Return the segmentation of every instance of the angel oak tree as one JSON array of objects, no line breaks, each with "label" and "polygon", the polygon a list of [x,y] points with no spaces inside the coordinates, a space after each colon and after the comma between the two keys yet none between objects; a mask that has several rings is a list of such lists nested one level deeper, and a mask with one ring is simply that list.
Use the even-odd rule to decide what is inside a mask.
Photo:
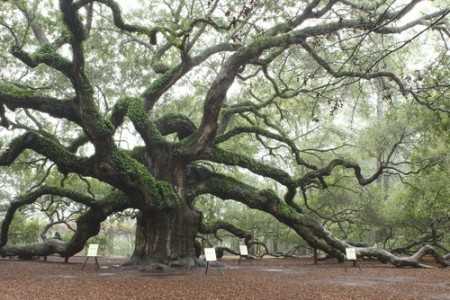
[{"label": "angel oak tree", "polygon": [[[293,229],[311,246],[320,249],[342,261],[347,243],[334,237],[318,220],[305,212],[300,200],[305,200],[311,187],[326,188],[328,177],[338,170],[349,170],[359,185],[371,184],[389,167],[399,139],[370,176],[364,177],[360,165],[345,158],[330,156],[331,151],[302,151],[302,138],[294,128],[306,117],[317,121],[330,110],[338,111],[355,90],[368,97],[362,87],[376,80],[384,80],[391,98],[403,97],[438,111],[445,111],[445,107],[430,98],[431,90],[440,94],[438,81],[434,88],[408,84],[401,75],[401,67],[394,68],[391,60],[408,54],[407,48],[423,36],[434,37],[437,46],[448,43],[450,9],[436,1],[350,1],[346,0],[272,1],[150,1],[131,13],[121,10],[126,1],[100,0],[20,1],[0,2],[1,64],[0,105],[1,125],[9,130],[9,142],[3,146],[0,164],[6,168],[21,160],[25,154],[44,159],[46,168],[52,163],[64,177],[74,173],[86,179],[95,179],[110,187],[109,194],[99,196],[68,186],[56,186],[40,173],[40,184],[11,200],[2,222],[0,242],[0,254],[29,257],[56,253],[68,258],[83,249],[87,240],[99,232],[101,223],[110,215],[130,208],[138,210],[135,250],[129,263],[193,266],[198,263],[194,251],[196,235],[224,229],[248,240],[248,233],[222,220],[204,220],[193,204],[197,197],[208,194],[224,200],[231,199],[268,213]],[[50,239],[36,245],[8,245],[8,229],[15,212],[48,195],[59,196],[87,207],[76,221],[76,230],[69,241]],[[375,257],[399,266],[423,266],[418,258],[430,252],[444,265],[449,264],[433,247],[425,246],[416,256],[401,259],[383,250],[359,247],[358,255]],[[420,3],[427,3],[429,13],[417,13]],[[213,165],[215,169],[199,167],[199,163]],[[440,57],[442,48],[436,46],[436,57]],[[263,154],[274,160],[262,160]],[[122,139],[127,130],[133,133]]]}]

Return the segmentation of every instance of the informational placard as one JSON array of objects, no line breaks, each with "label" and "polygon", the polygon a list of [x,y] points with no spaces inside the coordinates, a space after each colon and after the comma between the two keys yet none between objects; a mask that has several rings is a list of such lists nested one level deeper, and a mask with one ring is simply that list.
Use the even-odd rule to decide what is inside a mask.
[{"label": "informational placard", "polygon": [[90,257],[96,257],[97,255],[98,250],[99,246],[99,244],[90,244],[88,249],[87,256]]},{"label": "informational placard", "polygon": [[204,248],[205,256],[205,258],[207,262],[212,261],[217,261],[216,253],[214,248]]},{"label": "informational placard", "polygon": [[240,245],[239,247],[240,251],[240,255],[245,256],[249,255],[248,254],[248,249],[246,245]]},{"label": "informational placard", "polygon": [[347,260],[355,260],[357,259],[356,255],[356,251],[355,248],[347,248],[345,249],[346,253]]}]

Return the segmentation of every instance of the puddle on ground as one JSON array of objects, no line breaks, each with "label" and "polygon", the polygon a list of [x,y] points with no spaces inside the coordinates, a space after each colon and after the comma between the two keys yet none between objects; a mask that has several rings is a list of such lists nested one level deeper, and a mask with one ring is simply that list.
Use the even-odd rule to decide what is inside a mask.
[{"label": "puddle on ground", "polygon": [[114,273],[100,273],[97,275],[102,276],[111,276],[116,274]]}]

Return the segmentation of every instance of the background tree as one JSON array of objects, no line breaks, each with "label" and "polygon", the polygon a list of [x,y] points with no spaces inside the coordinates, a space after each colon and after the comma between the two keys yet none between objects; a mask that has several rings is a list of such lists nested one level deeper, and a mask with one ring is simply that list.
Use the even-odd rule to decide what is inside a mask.
[{"label": "background tree", "polygon": [[[0,165],[10,167],[31,157],[40,161],[43,169],[57,169],[63,179],[74,174],[85,181],[84,188],[47,182],[46,172],[36,173],[38,184],[26,192],[14,193],[1,225],[0,254],[28,256],[56,253],[69,258],[83,248],[87,240],[99,232],[101,223],[110,215],[131,208],[137,211],[135,248],[130,264],[195,265],[194,242],[197,233],[212,233],[222,228],[248,241],[251,237],[248,232],[224,221],[206,220],[194,206],[196,198],[206,194],[223,200],[231,199],[267,213],[291,228],[310,245],[342,260],[348,243],[334,235],[322,222],[322,215],[310,211],[310,204],[329,197],[323,190],[330,187],[344,189],[372,184],[383,173],[411,174],[444,160],[441,153],[417,161],[398,152],[418,138],[411,129],[402,125],[386,124],[378,135],[363,134],[370,129],[362,111],[371,105],[373,91],[370,84],[382,80],[384,97],[394,105],[421,105],[444,118],[448,117],[448,79],[441,75],[425,80],[421,73],[445,58],[448,44],[448,7],[435,1],[319,1],[165,1],[142,2],[137,10],[124,15],[117,1],[97,0],[26,1],[17,0],[0,2],[1,57],[0,112],[2,124],[8,130],[8,140],[0,156]],[[35,203],[46,195],[70,199],[84,208],[76,220],[76,230],[69,241],[50,239],[34,245],[12,245],[8,243],[8,231],[14,215],[21,208]],[[422,266],[418,258],[430,252],[444,265],[449,265],[435,248],[426,246],[409,259],[401,259],[381,249],[359,247],[357,255],[374,256],[399,266],[406,265]],[[435,46],[427,64],[420,65],[417,73],[410,68],[396,66],[394,62],[407,61],[425,37]],[[350,126],[358,131],[352,139],[343,123],[348,123],[348,108],[354,112]],[[329,206],[334,225],[346,213]],[[101,194],[90,191],[90,180],[103,183]],[[360,165],[355,162],[361,151],[367,152]]]}]

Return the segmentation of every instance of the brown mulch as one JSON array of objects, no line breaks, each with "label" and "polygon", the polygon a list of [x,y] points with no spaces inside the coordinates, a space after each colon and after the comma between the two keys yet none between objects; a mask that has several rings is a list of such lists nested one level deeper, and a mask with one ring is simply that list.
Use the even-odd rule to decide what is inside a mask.
[{"label": "brown mulch", "polygon": [[206,275],[204,269],[179,269],[167,271],[148,271],[118,267],[126,258],[116,257],[99,257],[100,270],[96,269],[93,257],[89,258],[85,268],[81,270],[86,257],[73,257],[66,265],[61,258],[52,257],[46,262],[41,260],[23,261],[12,259],[0,259],[0,300],[17,299],[59,299],[189,299],[450,299],[450,269],[438,268],[429,269],[399,268],[373,261],[362,261],[354,268],[351,263],[339,264],[335,261],[320,262],[315,266],[311,258],[265,258],[261,260],[254,260],[252,265],[247,261],[242,261],[239,266],[236,258],[226,258],[222,260],[223,266],[219,269],[211,264]]}]

